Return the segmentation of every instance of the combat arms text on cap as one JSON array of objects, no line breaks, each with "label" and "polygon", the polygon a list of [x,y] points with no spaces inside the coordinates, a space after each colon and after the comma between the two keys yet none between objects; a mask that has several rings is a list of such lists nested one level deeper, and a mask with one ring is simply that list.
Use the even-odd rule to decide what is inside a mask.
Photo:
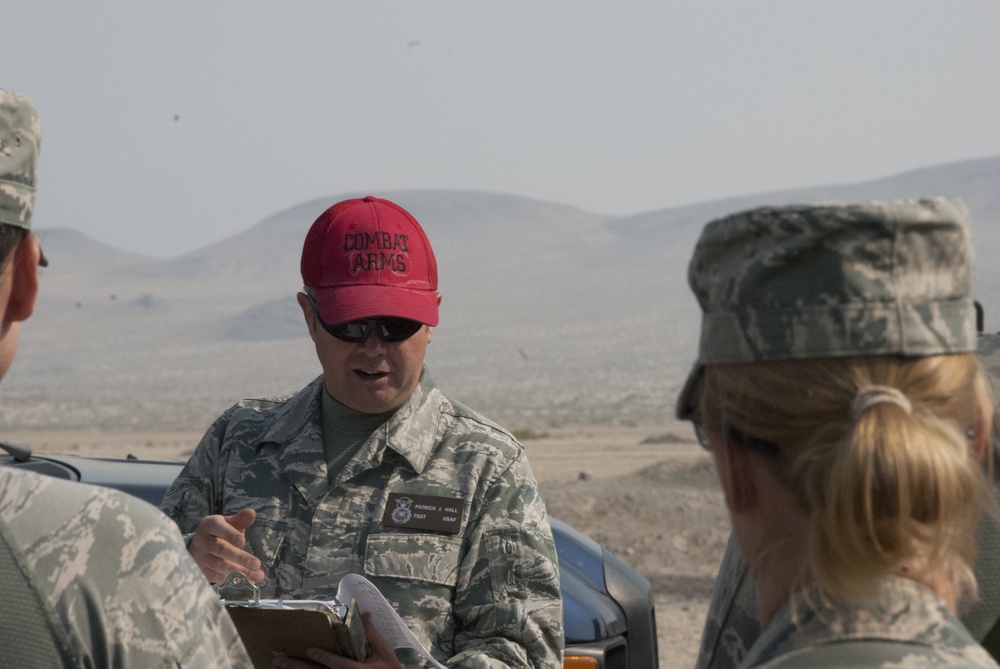
[{"label": "combat arms text on cap", "polygon": [[694,394],[704,365],[859,355],[923,356],[976,351],[975,306],[970,294],[972,257],[968,210],[958,198],[941,198],[889,201],[842,205],[764,207],[724,217],[705,225],[689,267],[689,281],[703,312],[698,359],[677,400],[676,415],[683,420],[692,417]]},{"label": "combat arms text on cap", "polygon": [[304,285],[312,289],[322,320],[332,325],[373,317],[386,316],[405,318],[432,326],[438,324],[437,267],[433,251],[421,226],[405,209],[390,201],[369,196],[363,198],[346,200],[333,205],[316,219],[306,237],[301,262],[301,271]]}]

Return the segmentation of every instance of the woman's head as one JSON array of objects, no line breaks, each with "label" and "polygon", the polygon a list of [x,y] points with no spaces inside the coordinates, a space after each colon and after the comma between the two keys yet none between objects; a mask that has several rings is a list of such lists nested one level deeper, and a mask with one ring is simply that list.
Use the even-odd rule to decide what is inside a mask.
[{"label": "woman's head", "polygon": [[805,518],[809,536],[804,537],[807,560],[802,575],[834,596],[853,600],[869,593],[875,582],[908,561],[947,568],[956,595],[973,594],[974,530],[990,490],[977,459],[977,448],[989,440],[993,398],[974,354],[951,354],[925,357],[874,356],[713,365],[706,367],[700,390],[696,418],[720,433],[736,436],[727,447],[740,448],[747,436],[775,447],[762,457],[780,485],[789,491]]},{"label": "woman's head", "polygon": [[830,595],[858,598],[903,561],[919,558],[947,567],[956,589],[975,589],[968,563],[984,487],[971,447],[988,427],[993,402],[975,357],[975,310],[970,296],[971,250],[967,210],[958,199],[939,198],[849,205],[769,207],[736,214],[706,225],[688,271],[690,282],[703,310],[699,358],[678,400],[678,417],[702,420],[734,448],[764,442],[776,448],[755,453],[799,507],[807,521],[805,577],[816,580]]}]

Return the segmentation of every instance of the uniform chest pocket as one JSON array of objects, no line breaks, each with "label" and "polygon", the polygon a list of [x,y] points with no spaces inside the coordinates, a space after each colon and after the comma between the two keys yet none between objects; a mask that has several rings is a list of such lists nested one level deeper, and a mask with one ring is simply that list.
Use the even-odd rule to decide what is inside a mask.
[{"label": "uniform chest pocket", "polygon": [[457,537],[426,533],[404,532],[388,532],[369,535],[366,546],[364,564],[365,573],[369,576],[405,579],[454,587],[457,581],[462,540]]}]

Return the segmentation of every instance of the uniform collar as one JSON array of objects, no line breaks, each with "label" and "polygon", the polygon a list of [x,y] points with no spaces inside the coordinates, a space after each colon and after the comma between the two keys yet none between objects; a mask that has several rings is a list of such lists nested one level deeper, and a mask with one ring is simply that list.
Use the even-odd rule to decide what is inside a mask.
[{"label": "uniform collar", "polygon": [[[418,384],[408,400],[382,425],[378,427],[369,439],[361,446],[361,451],[370,455],[366,463],[356,459],[350,466],[357,466],[358,471],[380,464],[387,448],[404,458],[417,475],[422,473],[433,452],[441,414],[441,405],[443,398],[425,366]],[[357,471],[351,471],[349,475],[355,475]]]},{"label": "uniform collar", "polygon": [[777,614],[769,626],[752,646],[741,666],[753,666],[765,660],[836,642],[865,639],[943,648],[957,651],[963,649],[966,641],[976,646],[972,639],[942,637],[940,631],[951,626],[964,631],[960,623],[936,594],[928,588],[910,579],[892,576],[881,581],[872,597],[861,603],[843,603],[833,605],[813,586],[795,594]]},{"label": "uniform collar", "polygon": [[[269,443],[277,446],[277,455],[282,469],[305,498],[312,500],[326,493],[328,489],[327,466],[323,449],[321,419],[321,401],[324,388],[321,375],[278,407],[263,427],[257,444],[258,450]],[[402,457],[417,474],[422,473],[432,455],[441,418],[441,406],[444,399],[425,366],[417,387],[405,403],[372,433],[346,465],[345,476],[349,478],[380,465],[389,449]]]}]

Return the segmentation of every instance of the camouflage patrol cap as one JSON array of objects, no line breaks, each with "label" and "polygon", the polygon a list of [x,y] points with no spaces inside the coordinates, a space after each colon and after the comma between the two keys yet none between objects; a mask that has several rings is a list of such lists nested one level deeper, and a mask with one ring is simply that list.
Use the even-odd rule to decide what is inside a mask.
[{"label": "camouflage patrol cap", "polygon": [[[0,223],[30,230],[35,200],[36,170],[41,138],[40,124],[32,101],[23,94],[0,89]],[[44,253],[40,253],[39,265],[48,267],[48,261]]]},{"label": "camouflage patrol cap", "polygon": [[968,210],[958,198],[943,198],[874,202],[846,205],[765,207],[734,214],[706,224],[689,265],[689,281],[703,312],[698,359],[677,400],[676,413],[681,420],[692,417],[696,389],[704,365],[859,355],[925,356],[976,350],[975,308],[970,293],[972,255]]},{"label": "camouflage patrol cap", "polygon": [[0,223],[29,229],[35,201],[36,167],[41,135],[39,122],[32,100],[21,94],[0,89]]}]

